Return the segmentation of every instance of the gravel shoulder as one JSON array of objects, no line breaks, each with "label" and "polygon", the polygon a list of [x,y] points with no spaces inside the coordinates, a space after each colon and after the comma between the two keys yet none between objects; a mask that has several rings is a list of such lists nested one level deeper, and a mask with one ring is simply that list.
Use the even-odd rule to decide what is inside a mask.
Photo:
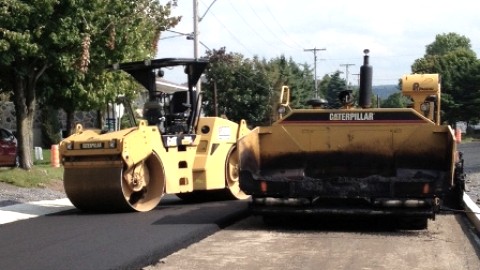
[{"label": "gravel shoulder", "polygon": [[59,180],[53,180],[44,187],[34,188],[24,188],[1,182],[0,183],[0,207],[16,204],[44,200],[51,200],[55,199],[66,198],[63,185],[63,181]]}]

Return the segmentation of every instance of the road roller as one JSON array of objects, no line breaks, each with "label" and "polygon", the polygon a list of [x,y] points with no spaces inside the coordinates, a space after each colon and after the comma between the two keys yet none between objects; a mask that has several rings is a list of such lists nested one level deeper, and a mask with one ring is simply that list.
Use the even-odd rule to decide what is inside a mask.
[{"label": "road roller", "polygon": [[[209,61],[201,59],[165,58],[118,64],[109,67],[111,72],[126,72],[148,91],[148,97],[143,107],[141,120],[131,127],[112,131],[97,129],[86,129],[78,123],[73,134],[61,141],[59,148],[62,164],[64,168],[64,186],[66,194],[74,206],[83,211],[120,212],[133,211],[146,212],[156,207],[164,194],[175,194],[182,199],[191,200],[218,198],[233,199],[245,199],[249,197],[239,189],[238,174],[238,154],[236,146],[237,139],[250,131],[245,121],[236,123],[224,118],[201,116],[201,95],[195,87]],[[175,67],[181,67],[187,78],[187,87],[178,91],[163,91],[157,87],[158,78]]]},{"label": "road roller", "polygon": [[292,109],[289,105],[290,90],[287,85],[281,89],[278,120],[271,125],[257,127],[238,141],[240,189],[253,198],[250,207],[253,213],[267,217],[290,214],[306,214],[350,216],[360,215],[365,217],[374,216],[402,221],[405,228],[422,229],[427,226],[428,219],[433,219],[440,210],[461,207],[465,178],[462,155],[458,152],[454,132],[449,125],[442,124],[440,117],[440,78],[438,74],[418,74],[406,75],[401,78],[401,92],[411,99],[411,105],[407,108],[372,108],[372,83],[373,69],[369,62],[368,50],[366,50],[360,72],[360,85],[358,100],[354,100],[352,90],[339,91],[338,96],[341,106],[332,109],[326,101],[319,98],[307,101],[312,106],[305,109]]}]

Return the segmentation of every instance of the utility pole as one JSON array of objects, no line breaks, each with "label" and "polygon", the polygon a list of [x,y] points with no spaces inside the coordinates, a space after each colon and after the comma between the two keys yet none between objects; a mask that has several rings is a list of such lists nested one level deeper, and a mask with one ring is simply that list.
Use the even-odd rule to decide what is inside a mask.
[{"label": "utility pole", "polygon": [[[210,50],[205,44],[200,41],[199,40],[199,32],[198,27],[199,23],[206,15],[210,9],[217,0],[214,0],[208,7],[203,16],[199,17],[198,10],[198,0],[193,0],[193,33],[192,37],[194,42],[194,58],[197,59],[199,58],[199,44],[200,44],[206,48],[210,51]],[[200,92],[201,88],[201,84],[200,80],[199,80],[196,86],[198,93]],[[188,36],[187,39],[189,39]]]},{"label": "utility pole", "polygon": [[342,64],[339,66],[344,66],[346,69],[346,86],[348,89],[348,85],[349,81],[348,80],[349,72],[348,70],[349,66],[353,66],[356,64]]},{"label": "utility pole", "polygon": [[308,49],[304,49],[304,51],[313,51],[314,57],[314,88],[315,93],[314,97],[317,98],[318,98],[317,80],[317,70],[316,66],[317,60],[317,54],[316,56],[317,51],[324,51],[327,49],[325,48],[319,49],[315,47],[316,48]]},{"label": "utility pole", "polygon": [[357,84],[359,87],[360,83],[360,74],[358,73],[353,74],[351,75],[357,76]]},{"label": "utility pole", "polygon": [[199,22],[198,11],[198,0],[193,0],[193,24],[194,22],[193,29],[194,50],[194,58],[197,59],[198,59],[198,47],[199,43],[198,34],[198,26]]},{"label": "utility pole", "polygon": [[[193,30],[194,52],[194,56],[195,60],[198,60],[198,53],[199,43],[198,34],[199,36],[198,27],[199,22],[198,11],[198,0],[193,0]],[[200,105],[199,106],[196,110],[195,114],[200,115],[202,105],[201,84],[201,79],[199,79],[196,84],[195,88],[196,88],[195,98],[193,99],[196,99],[189,102],[195,102]]]}]

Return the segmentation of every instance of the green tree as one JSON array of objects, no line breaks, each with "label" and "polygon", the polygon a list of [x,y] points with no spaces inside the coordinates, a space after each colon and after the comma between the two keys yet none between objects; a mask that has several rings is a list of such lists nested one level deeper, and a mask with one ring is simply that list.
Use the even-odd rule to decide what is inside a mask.
[{"label": "green tree", "polygon": [[[50,69],[46,71],[48,78],[42,88],[44,101],[62,109],[67,113],[67,131],[72,128],[73,113],[77,110],[89,110],[96,109],[102,112],[108,103],[113,101],[120,94],[132,97],[137,87],[128,77],[121,73],[114,74],[105,72],[106,65],[117,62],[151,59],[156,53],[156,45],[161,31],[177,24],[180,18],[170,16],[171,7],[176,3],[168,2],[164,7],[156,1],[143,0],[133,3],[122,1],[89,1],[81,6],[77,4],[64,8],[70,10],[73,18],[70,29],[82,29],[81,40],[77,40],[81,47],[66,58],[72,60],[67,64],[59,62],[54,66],[60,70]],[[85,22],[78,25],[79,20]],[[99,129],[103,126],[99,121]],[[58,73],[63,74],[60,79]],[[83,66],[78,66],[83,62]]]},{"label": "green tree", "polygon": [[480,80],[478,74],[479,61],[475,53],[471,48],[470,41],[467,37],[459,35],[455,33],[437,35],[435,41],[426,47],[426,53],[423,58],[417,59],[412,66],[412,73],[438,73],[441,75],[442,93],[442,99],[441,106],[443,119],[453,124],[457,121],[475,121],[478,117],[476,112],[480,109],[480,91],[479,93]]},{"label": "green tree", "polygon": [[203,99],[207,105],[203,107],[206,115],[213,115],[214,109],[214,98],[216,89],[216,98],[219,114],[224,115],[233,121],[237,122],[243,119],[247,120],[249,124],[254,125],[266,121],[270,107],[268,106],[271,94],[266,75],[263,69],[262,63],[256,59],[245,59],[242,54],[234,53],[227,53],[224,47],[220,49],[207,52],[210,62],[208,70],[205,73],[208,83],[203,85],[202,90],[204,95]]},{"label": "green tree", "polygon": [[326,94],[325,98],[326,98],[330,107],[334,108],[338,108],[342,106],[338,97],[339,93],[344,90],[346,90],[346,81],[340,77],[341,72],[340,71],[336,71],[331,75],[326,88]]},{"label": "green tree", "polygon": [[[117,75],[104,75],[103,70],[106,64],[127,60],[138,57],[144,59],[152,55],[161,29],[175,23],[178,18],[166,18],[169,13],[170,2],[166,8],[155,1],[142,0],[138,1],[108,1],[94,0],[90,1],[58,0],[5,0],[0,5],[0,88],[12,91],[16,114],[19,148],[20,166],[25,169],[30,169],[33,164],[31,154],[33,143],[32,126],[38,96],[43,101],[68,110],[97,105],[105,103],[106,97],[112,97],[112,82]],[[42,76],[49,72],[49,77]],[[41,89],[37,89],[39,85],[43,85]]]},{"label": "green tree", "polygon": [[300,66],[291,59],[287,59],[283,56],[268,60],[255,58],[246,60],[240,53],[227,53],[225,48],[220,49],[207,52],[207,56],[210,60],[210,65],[206,72],[207,82],[202,87],[205,103],[204,110],[207,115],[213,115],[215,110],[214,97],[217,96],[218,111],[234,121],[244,119],[251,125],[270,124],[276,117],[278,107],[280,88],[286,84],[291,90],[291,106],[295,108],[303,107],[307,98],[313,91],[308,79],[313,77],[310,69],[307,65]]},{"label": "green tree", "polygon": [[381,107],[384,108],[406,108],[411,102],[411,100],[403,95],[401,92],[396,92],[387,97],[388,98],[381,102]]},{"label": "green tree", "polygon": [[426,46],[426,55],[445,55],[449,53],[458,49],[465,49],[469,50],[471,47],[470,41],[467,37],[459,35],[455,33],[449,33],[445,34],[441,34],[437,35],[435,40],[436,41]]},{"label": "green tree", "polygon": [[270,102],[270,122],[271,122],[277,119],[277,113],[279,106],[280,90],[284,85],[290,87],[290,107],[295,108],[302,108],[306,107],[306,101],[312,97],[313,89],[313,85],[309,82],[314,80],[311,68],[305,64],[301,66],[294,62],[292,58],[287,60],[283,55],[279,57],[274,58],[269,61],[264,61],[265,71],[269,79],[269,85],[272,85],[272,92]]},{"label": "green tree", "polygon": [[275,102],[278,102],[279,93],[282,86],[287,85],[291,90],[291,95],[290,106],[294,108],[300,108],[305,107],[305,102],[312,96],[313,88],[311,81],[313,81],[313,76],[311,68],[306,64],[301,65],[301,66],[294,62],[292,58],[286,59],[283,55],[272,59],[265,63],[266,68],[265,69],[268,74],[269,81],[275,90]]},{"label": "green tree", "polygon": [[318,88],[319,92],[318,94],[320,98],[322,98],[326,99],[327,95],[327,92],[328,86],[331,80],[331,76],[329,74],[325,74],[322,78],[318,84]]}]

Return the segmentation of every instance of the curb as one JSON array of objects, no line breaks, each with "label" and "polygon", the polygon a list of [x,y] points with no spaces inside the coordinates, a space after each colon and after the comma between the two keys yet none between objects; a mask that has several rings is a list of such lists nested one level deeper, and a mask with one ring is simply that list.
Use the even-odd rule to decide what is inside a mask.
[{"label": "curb", "polygon": [[463,198],[465,214],[466,214],[468,218],[472,223],[475,227],[477,232],[480,233],[480,209],[478,205],[467,195],[469,194],[464,193]]},{"label": "curb", "polygon": [[37,201],[19,204],[9,205],[11,206],[0,207],[0,225],[10,223],[17,221],[28,219],[64,211],[74,208],[70,201],[66,198],[61,199]]}]

